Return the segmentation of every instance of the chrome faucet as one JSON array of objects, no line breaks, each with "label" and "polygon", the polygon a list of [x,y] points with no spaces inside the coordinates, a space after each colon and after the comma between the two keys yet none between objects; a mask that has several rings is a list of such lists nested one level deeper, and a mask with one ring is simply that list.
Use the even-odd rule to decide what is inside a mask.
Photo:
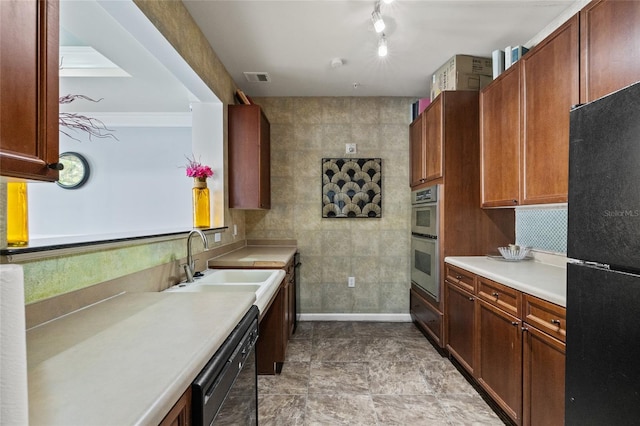
[{"label": "chrome faucet", "polygon": [[189,234],[187,240],[187,263],[183,265],[187,278],[187,282],[190,283],[194,282],[195,262],[193,259],[191,244],[192,237],[195,235],[199,235],[203,242],[204,249],[206,250],[209,248],[207,239],[205,234],[201,230],[197,229],[193,229]]}]

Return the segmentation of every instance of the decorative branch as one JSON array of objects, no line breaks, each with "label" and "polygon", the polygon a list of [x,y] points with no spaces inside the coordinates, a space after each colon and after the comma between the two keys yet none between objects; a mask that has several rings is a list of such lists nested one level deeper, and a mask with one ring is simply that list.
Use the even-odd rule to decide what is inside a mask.
[{"label": "decorative branch", "polygon": [[[101,120],[85,116],[80,114],[68,112],[59,112],[59,132],[75,140],[80,141],[79,139],[73,136],[68,132],[62,129],[68,129],[75,132],[80,131],[87,133],[90,141],[93,137],[100,138],[112,138],[118,140],[116,136],[112,134],[113,130],[108,128]],[[87,100],[93,102],[100,102],[102,98],[98,100],[93,99],[84,95],[72,95],[70,94],[59,98],[59,104],[68,104],[78,99]]]}]

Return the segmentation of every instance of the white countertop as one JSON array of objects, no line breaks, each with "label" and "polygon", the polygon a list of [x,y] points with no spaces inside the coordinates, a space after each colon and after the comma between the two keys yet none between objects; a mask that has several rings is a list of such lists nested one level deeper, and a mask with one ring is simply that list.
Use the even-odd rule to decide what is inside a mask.
[{"label": "white countertop", "polygon": [[34,328],[27,331],[27,349],[29,404],[29,419],[31,425],[111,425],[158,424],[186,389],[255,301],[255,292],[205,293],[163,293],[126,293]]},{"label": "white countertop", "polygon": [[566,307],[566,267],[551,265],[532,260],[516,262],[508,262],[482,256],[445,257],[445,262],[484,277],[561,306]]},{"label": "white countertop", "polygon": [[266,245],[264,246],[246,246],[212,259],[208,261],[208,267],[218,267],[233,268],[238,267],[283,268],[292,258],[297,250],[297,246],[284,246]]}]

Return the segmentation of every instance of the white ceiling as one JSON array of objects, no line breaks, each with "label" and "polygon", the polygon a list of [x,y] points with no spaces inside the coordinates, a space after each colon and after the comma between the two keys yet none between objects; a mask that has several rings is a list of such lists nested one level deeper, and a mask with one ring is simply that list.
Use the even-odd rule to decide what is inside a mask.
[{"label": "white ceiling", "polygon": [[[428,97],[431,74],[456,53],[490,57],[492,50],[526,43],[575,2],[568,0],[543,1],[515,0],[444,0],[396,0],[391,5],[381,3],[381,13],[387,25],[385,31],[388,41],[389,55],[384,58],[377,57],[377,37],[370,18],[375,1],[313,0],[280,1],[260,0],[182,0],[185,5],[236,83],[250,96],[389,96]],[[267,83],[249,83],[242,72],[267,72],[272,80]],[[331,68],[331,60],[337,57],[345,61],[341,68]]]}]

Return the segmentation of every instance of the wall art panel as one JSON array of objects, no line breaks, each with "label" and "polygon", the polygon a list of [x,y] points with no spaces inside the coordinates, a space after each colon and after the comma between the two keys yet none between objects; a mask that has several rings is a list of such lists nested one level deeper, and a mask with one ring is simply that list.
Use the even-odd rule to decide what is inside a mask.
[{"label": "wall art panel", "polygon": [[322,218],[380,218],[382,213],[382,163],[381,158],[322,158]]}]

